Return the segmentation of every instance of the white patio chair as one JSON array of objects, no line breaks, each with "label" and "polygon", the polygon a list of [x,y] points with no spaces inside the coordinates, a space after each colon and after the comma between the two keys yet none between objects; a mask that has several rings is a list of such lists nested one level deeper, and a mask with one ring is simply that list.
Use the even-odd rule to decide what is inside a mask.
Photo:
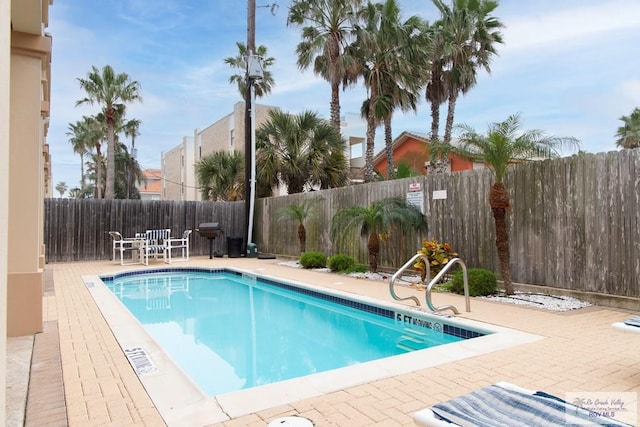
[{"label": "white patio chair", "polygon": [[[113,238],[112,247],[112,260],[117,263],[116,252],[119,252],[119,260],[121,265],[137,264],[142,262],[142,246],[139,241],[126,239],[117,231],[109,231],[109,235]],[[125,258],[124,254],[128,252],[131,253],[131,258]]]},{"label": "white patio chair", "polygon": [[[184,230],[182,237],[178,238],[171,238],[166,241],[164,259],[166,263],[172,263],[172,261],[189,261],[189,238],[192,230]],[[172,258],[172,251],[175,249],[181,249],[181,258]]]},{"label": "white patio chair", "polygon": [[171,231],[170,229],[158,229],[156,230],[146,230],[145,237],[146,235],[146,241],[143,250],[143,263],[148,266],[150,256],[157,260],[160,254],[165,259],[167,241],[170,239]]}]

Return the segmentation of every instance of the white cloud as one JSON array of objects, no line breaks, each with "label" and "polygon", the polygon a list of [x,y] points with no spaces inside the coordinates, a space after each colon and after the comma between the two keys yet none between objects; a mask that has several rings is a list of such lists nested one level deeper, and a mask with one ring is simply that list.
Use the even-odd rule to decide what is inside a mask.
[{"label": "white cloud", "polygon": [[[579,45],[583,46],[588,42],[609,33],[640,29],[640,2],[633,0],[620,0],[616,1],[603,1],[593,5],[576,7],[558,10],[552,8],[540,7],[539,13],[534,16],[523,16],[510,19],[504,33],[505,45],[503,51],[527,51],[536,47],[567,50]],[[563,2],[554,2],[554,7],[559,8],[563,6]]]}]

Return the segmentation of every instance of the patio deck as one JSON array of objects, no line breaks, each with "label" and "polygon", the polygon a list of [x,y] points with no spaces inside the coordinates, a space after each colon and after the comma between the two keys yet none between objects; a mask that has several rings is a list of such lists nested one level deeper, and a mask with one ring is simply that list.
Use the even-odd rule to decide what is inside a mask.
[{"label": "patio deck", "polygon": [[[216,424],[220,426],[264,426],[277,417],[299,415],[311,419],[315,426],[411,426],[413,412],[499,381],[506,381],[531,389],[540,389],[564,398],[566,392],[640,392],[640,336],[612,330],[611,324],[631,316],[629,311],[600,307],[590,307],[574,311],[559,313],[472,299],[470,313],[461,313],[462,317],[524,331],[546,337],[536,342],[356,386],[260,411]],[[123,353],[110,329],[83,282],[82,276],[103,274],[116,271],[145,268],[141,266],[123,266],[102,262],[48,264],[46,269],[53,272],[54,290],[44,295],[45,333],[35,336],[32,358],[45,366],[44,373],[32,366],[25,426],[71,426],[137,425],[144,426],[164,425],[163,420]],[[392,301],[385,283],[299,270],[278,265],[279,260],[238,259],[194,257],[191,261],[172,266],[228,266],[359,294],[387,301]],[[464,299],[458,295],[434,294],[435,305],[451,304],[464,308]]]}]

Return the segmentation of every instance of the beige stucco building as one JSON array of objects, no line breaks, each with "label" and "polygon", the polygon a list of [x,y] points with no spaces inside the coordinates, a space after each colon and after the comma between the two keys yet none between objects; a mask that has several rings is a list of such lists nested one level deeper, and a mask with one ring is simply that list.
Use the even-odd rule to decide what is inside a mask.
[{"label": "beige stucco building", "polygon": [[[231,152],[235,150],[244,153],[245,135],[245,102],[238,102],[232,107],[234,111],[202,130],[195,129],[193,136],[185,136],[180,144],[167,152],[162,153],[162,200],[201,200],[195,173],[195,163],[205,156],[217,151],[226,151]],[[268,111],[277,107],[262,105],[256,105],[256,127],[258,127],[268,119]]]},{"label": "beige stucco building", "polygon": [[[43,198],[52,195],[50,161],[46,140],[50,101],[51,53],[52,39],[44,30],[48,25],[48,9],[53,0],[0,0],[0,311],[0,332],[7,336],[29,335],[42,331],[43,325],[42,313],[44,256],[43,233]],[[2,340],[0,347],[0,366],[2,370],[0,389],[0,407],[4,417],[6,397],[6,340]]]}]

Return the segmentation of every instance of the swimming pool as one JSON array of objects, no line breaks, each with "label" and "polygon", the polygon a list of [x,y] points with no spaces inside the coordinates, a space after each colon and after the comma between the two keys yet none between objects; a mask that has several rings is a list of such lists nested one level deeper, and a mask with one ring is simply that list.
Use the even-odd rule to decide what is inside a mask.
[{"label": "swimming pool", "polygon": [[405,314],[338,297],[232,271],[168,271],[143,274],[132,274],[104,277],[103,281],[177,364],[210,396],[290,379],[481,336],[487,333],[473,330],[455,330],[441,321],[408,322]]},{"label": "swimming pool", "polygon": [[[304,293],[308,293],[328,299],[336,299],[394,313],[395,319],[407,325],[440,325],[453,331],[473,331],[487,334],[476,338],[374,360],[305,376],[212,396],[205,393],[175,362],[98,276],[88,275],[82,278],[89,292],[137,374],[140,381],[168,426],[206,425],[224,421],[244,415],[382,379],[401,375],[539,340],[540,336],[458,317],[430,315],[423,309],[397,303],[388,295],[388,284],[319,273],[311,273],[264,263],[242,264],[243,268],[228,267],[225,260],[224,268],[197,267],[186,270],[199,271],[232,272],[300,289]],[[181,270],[185,268],[136,269],[109,275],[125,277],[144,272],[163,272]],[[256,265],[251,270],[243,267]],[[157,300],[151,304],[161,304]]]}]

